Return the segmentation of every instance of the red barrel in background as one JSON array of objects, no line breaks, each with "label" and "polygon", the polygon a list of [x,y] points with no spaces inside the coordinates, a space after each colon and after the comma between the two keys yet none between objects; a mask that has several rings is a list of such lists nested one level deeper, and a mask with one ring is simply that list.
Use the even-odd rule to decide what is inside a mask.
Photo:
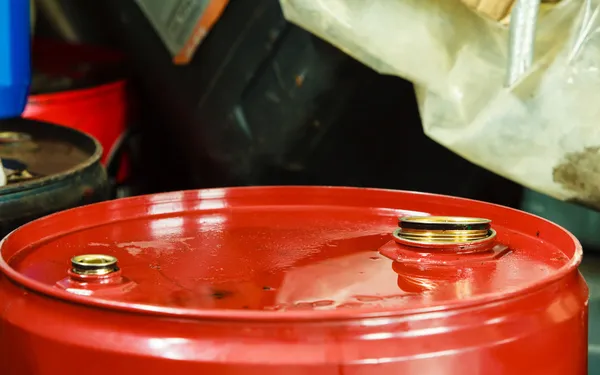
[{"label": "red barrel in background", "polygon": [[[68,126],[91,135],[98,139],[103,148],[102,162],[106,164],[122,142],[131,119],[132,107],[131,95],[128,90],[122,55],[111,50],[96,46],[71,44],[47,39],[36,39],[33,44],[32,58],[34,70],[31,93],[23,117]],[[117,181],[122,183],[128,176],[127,156],[123,156],[122,164],[119,169]]]},{"label": "red barrel in background", "polygon": [[460,375],[468,374],[555,375],[587,374],[587,285],[577,269],[583,253],[578,241],[562,228],[539,217],[505,207],[454,197],[395,191],[352,188],[300,187],[255,187],[176,192],[122,199],[64,211],[26,224],[6,237],[0,245],[0,373],[8,375],[39,373],[50,375],[125,373],[164,374],[326,375],[429,374]]}]

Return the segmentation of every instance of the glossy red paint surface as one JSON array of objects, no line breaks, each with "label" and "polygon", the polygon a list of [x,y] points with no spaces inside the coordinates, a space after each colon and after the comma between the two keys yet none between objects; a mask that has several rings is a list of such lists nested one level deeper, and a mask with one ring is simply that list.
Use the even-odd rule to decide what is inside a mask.
[{"label": "glossy red paint surface", "polygon": [[[495,205],[449,197],[393,191],[344,188],[275,187],[223,189],[179,192],[119,200],[62,212],[25,225],[6,238],[0,246],[2,256],[0,286],[0,374],[80,374],[102,374],[108,368],[90,365],[102,357],[112,372],[246,374],[581,374],[587,373],[587,288],[577,269],[582,253],[578,242],[564,229],[532,215]],[[399,216],[409,214],[458,215],[490,218],[498,236],[492,248],[470,254],[444,253],[400,246],[391,237]],[[77,283],[67,275],[71,256],[96,252],[118,257],[121,271],[109,288]]]}]

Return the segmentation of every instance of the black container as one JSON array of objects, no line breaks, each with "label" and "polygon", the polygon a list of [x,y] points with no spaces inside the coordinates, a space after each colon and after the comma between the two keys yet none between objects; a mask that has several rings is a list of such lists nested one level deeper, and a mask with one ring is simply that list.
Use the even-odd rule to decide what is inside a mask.
[{"label": "black container", "polygon": [[0,189],[0,237],[4,236],[17,227],[29,221],[58,211],[107,199],[109,194],[106,173],[100,162],[102,151],[100,144],[90,136],[70,128],[42,122],[19,118],[0,121],[0,157],[5,168],[13,171],[10,176],[12,182]]}]

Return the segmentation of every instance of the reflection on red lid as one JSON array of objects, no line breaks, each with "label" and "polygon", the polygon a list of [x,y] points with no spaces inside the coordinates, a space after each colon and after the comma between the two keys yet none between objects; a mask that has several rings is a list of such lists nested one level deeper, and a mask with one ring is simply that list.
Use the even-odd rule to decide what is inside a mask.
[{"label": "reflection on red lid", "polygon": [[[314,313],[338,315],[377,311],[411,311],[445,305],[462,305],[514,293],[557,278],[575,267],[582,257],[579,245],[569,233],[545,220],[507,208],[456,198],[380,190],[337,188],[268,187],[189,191],[130,198],[69,210],[28,224],[11,234],[1,245],[2,269],[8,276],[32,289],[64,299],[115,308],[161,313],[196,315],[256,313],[310,317]],[[402,264],[380,254],[379,250],[399,245],[391,239],[400,215],[430,215],[487,217],[497,233],[496,242],[511,250],[493,260],[493,267],[481,267],[469,262],[447,265],[458,278],[430,268],[426,260],[418,273],[403,274]],[[72,293],[56,284],[68,276],[72,257],[82,254],[102,254],[117,257],[120,275],[133,283],[117,293]]]}]

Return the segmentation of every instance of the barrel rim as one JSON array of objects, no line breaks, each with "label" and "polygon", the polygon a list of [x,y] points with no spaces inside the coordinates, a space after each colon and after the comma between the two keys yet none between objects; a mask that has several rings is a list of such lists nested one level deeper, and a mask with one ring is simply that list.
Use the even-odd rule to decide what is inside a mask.
[{"label": "barrel rim", "polygon": [[[181,318],[202,320],[270,322],[307,322],[357,320],[375,318],[391,318],[432,313],[443,311],[456,311],[520,298],[527,294],[544,288],[575,272],[582,259],[583,251],[580,242],[566,229],[539,216],[508,207],[471,199],[419,192],[386,189],[322,186],[262,186],[258,187],[239,187],[191,190],[136,196],[98,203],[82,207],[73,208],[35,220],[13,231],[0,241],[0,271],[10,280],[30,290],[43,296],[77,304],[83,307],[103,308],[114,312],[143,314],[169,318]],[[573,255],[566,264],[549,277],[525,287],[509,292],[488,293],[468,301],[455,301],[438,305],[399,310],[395,308],[368,308],[353,310],[305,311],[287,311],[283,313],[276,311],[220,309],[197,309],[155,306],[89,298],[67,292],[28,278],[10,267],[3,254],[3,246],[16,232],[44,225],[46,220],[52,220],[57,216],[93,209],[116,210],[120,204],[128,207],[136,203],[141,204],[151,198],[154,203],[169,202],[174,194],[197,193],[201,191],[207,195],[222,196],[225,192],[228,198],[237,198],[244,197],[251,193],[264,195],[280,192],[290,193],[298,190],[316,192],[327,190],[333,194],[354,193],[359,194],[366,193],[401,194],[464,204],[478,205],[528,217],[550,225],[568,236],[569,241],[574,246]],[[26,249],[21,247],[15,254]],[[49,240],[41,237],[40,242]],[[27,247],[35,247],[35,243]]]},{"label": "barrel rim", "polygon": [[66,104],[63,102],[69,102],[89,100],[91,98],[102,98],[108,95],[111,95],[116,92],[124,94],[129,81],[125,78],[119,78],[107,82],[98,84],[90,87],[77,88],[47,93],[35,94],[29,96],[27,105],[31,105],[35,106],[53,104],[57,103],[62,104]]},{"label": "barrel rim", "polygon": [[90,156],[83,162],[76,165],[62,172],[29,181],[24,181],[19,183],[7,185],[0,188],[0,198],[8,196],[15,193],[21,193],[39,188],[57,182],[64,180],[100,162],[102,156],[103,150],[102,146],[97,139],[82,131],[49,122],[35,120],[31,119],[20,118],[12,120],[18,121],[22,124],[27,124],[35,126],[43,126],[57,129],[65,134],[69,134],[74,137],[79,137],[89,143],[94,149]]}]

